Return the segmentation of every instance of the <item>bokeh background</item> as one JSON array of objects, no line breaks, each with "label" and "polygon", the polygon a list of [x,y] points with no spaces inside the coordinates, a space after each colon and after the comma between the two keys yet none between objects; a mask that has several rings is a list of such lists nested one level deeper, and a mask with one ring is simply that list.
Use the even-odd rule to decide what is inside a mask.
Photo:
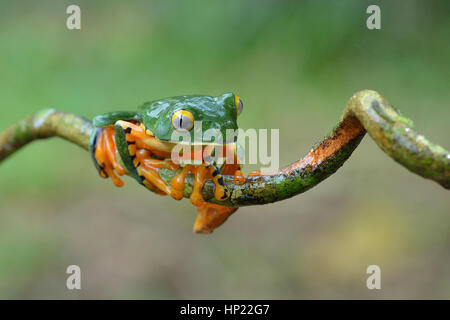
[{"label": "bokeh background", "polygon": [[[448,191],[407,171],[386,156],[367,135],[347,163],[334,175],[307,193],[276,204],[243,208],[222,227],[208,236],[191,234],[196,212],[186,199],[179,202],[152,194],[128,177],[124,188],[115,188],[110,180],[100,179],[86,151],[57,138],[33,143],[0,165],[0,298],[148,298],[152,299],[231,298],[303,299],[308,298],[450,298],[450,200]],[[286,165],[302,156],[334,126],[351,94],[365,88],[377,90],[414,122],[417,130],[435,142],[449,149],[450,89],[450,3],[446,1],[240,1],[63,1],[0,1],[0,130],[42,108],[52,107],[91,118],[97,114],[122,109],[134,110],[141,102],[174,95],[199,93],[215,95],[231,91],[242,97],[245,106],[239,122],[241,128],[280,128],[280,165]],[[70,263],[82,267],[82,290],[67,291],[65,270]],[[77,3],[81,7],[82,29],[71,31],[66,28],[66,6]],[[373,263],[382,269],[382,290],[366,289],[366,268]],[[366,29],[366,7],[373,3],[381,7],[382,30]]]}]

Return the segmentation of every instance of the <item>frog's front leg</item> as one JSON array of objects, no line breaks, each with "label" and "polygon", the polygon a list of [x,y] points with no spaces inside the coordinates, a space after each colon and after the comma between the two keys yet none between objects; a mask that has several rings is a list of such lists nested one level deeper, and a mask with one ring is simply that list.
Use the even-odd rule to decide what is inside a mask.
[{"label": "frog's front leg", "polygon": [[106,128],[99,129],[95,137],[93,144],[95,161],[97,162],[97,167],[101,176],[104,178],[110,177],[116,186],[123,186],[124,182],[119,178],[117,176],[114,171],[116,171],[119,176],[123,176],[126,172],[119,163],[116,156],[116,147],[114,135],[114,129],[110,127],[104,127]]},{"label": "frog's front leg", "polygon": [[220,201],[223,201],[229,198],[229,191],[227,187],[226,187],[222,176],[216,164],[213,164],[209,166],[209,170],[213,181],[215,185],[215,198]]},{"label": "frog's front leg", "polygon": [[214,156],[217,149],[213,146],[208,146],[205,150],[206,156],[204,160],[204,164],[209,171],[210,176],[215,185],[215,198],[220,201],[223,201],[229,198],[229,191],[224,182],[221,172],[218,168]]},{"label": "frog's front leg", "polygon": [[125,121],[116,121],[116,128],[120,127],[125,135],[126,146],[129,159],[127,162],[128,168],[131,164],[133,172],[134,170],[141,183],[154,192],[155,188],[179,201],[183,196],[182,192],[167,184],[159,175],[159,169],[164,168],[172,170],[178,169],[177,165],[170,161],[151,158],[152,153],[151,150],[136,147],[139,145],[144,146],[141,141],[150,139],[154,139],[147,134],[146,135],[145,129],[132,123]]},{"label": "frog's front leg", "polygon": [[[226,200],[229,196],[229,192],[227,187],[225,186],[223,178],[220,174],[218,169],[216,165],[211,165],[208,164],[204,165],[200,165],[193,169],[194,177],[193,190],[190,197],[190,200],[193,205],[197,207],[201,205],[205,202],[201,192],[204,185],[207,180],[212,180],[215,184],[215,198],[220,201]],[[179,178],[177,175],[173,180],[177,181]],[[184,175],[186,172],[180,172],[179,175]]]},{"label": "frog's front leg", "polygon": [[245,183],[246,179],[241,170],[241,164],[239,158],[237,154],[237,147],[235,143],[233,144],[228,144],[225,149],[226,155],[226,161],[221,169],[221,173],[225,175],[232,175],[234,184],[241,185]]},{"label": "frog's front leg", "polygon": [[[205,156],[203,164],[197,167],[193,170],[195,175],[193,190],[190,199],[195,206],[201,205],[204,201],[201,192],[202,189],[206,180],[211,179],[215,185],[215,199],[221,201],[228,199],[230,193],[223,180],[222,174],[229,175],[233,175],[234,184],[241,185],[247,181],[241,171],[241,165],[237,153],[235,144],[228,144],[219,150],[219,156],[225,156],[221,153],[225,152],[227,160],[220,170],[217,168],[215,157],[216,147],[210,145],[205,148],[204,152]],[[184,181],[185,172],[181,172],[178,176],[173,179],[179,181],[181,175]]]},{"label": "frog's front leg", "polygon": [[188,164],[183,167],[180,171],[171,181],[171,186],[176,189],[181,191],[184,189],[186,176],[190,173],[194,173],[194,177],[193,190],[190,197],[190,201],[194,206],[198,207],[204,204],[205,201],[201,193],[203,187],[206,181],[212,177],[216,185],[216,189],[215,194],[216,199],[220,199],[225,200],[224,195],[228,195],[228,191],[224,185],[223,178],[218,174],[218,170],[216,166],[204,165],[198,166],[196,167],[192,165]]},{"label": "frog's front leg", "polygon": [[203,204],[205,201],[203,197],[201,192],[204,185],[207,179],[207,175],[208,173],[206,167],[202,165],[198,165],[194,170],[194,178],[193,189],[190,198],[191,203],[195,206],[197,207]]},{"label": "frog's front leg", "polygon": [[171,184],[174,188],[181,190],[184,188],[184,179],[188,173],[194,173],[194,177],[193,190],[190,197],[191,203],[196,206],[199,213],[197,216],[194,226],[194,232],[199,233],[210,233],[226,221],[231,214],[235,212],[238,208],[231,208],[224,206],[205,202],[201,192],[204,185],[207,180],[212,180],[215,185],[215,198],[220,201],[226,200],[230,194],[228,188],[225,186],[223,178],[214,160],[213,159],[214,149],[208,150],[208,147],[205,151],[207,155],[205,158],[203,163],[199,166],[187,165],[172,179]]}]

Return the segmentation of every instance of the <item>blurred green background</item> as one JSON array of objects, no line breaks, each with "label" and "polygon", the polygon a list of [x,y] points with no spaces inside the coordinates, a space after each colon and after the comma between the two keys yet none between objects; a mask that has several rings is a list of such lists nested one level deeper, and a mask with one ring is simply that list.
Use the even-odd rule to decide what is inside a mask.
[{"label": "blurred green background", "polygon": [[[35,142],[0,165],[0,298],[188,298],[450,298],[450,194],[435,183],[413,175],[382,152],[368,136],[344,166],[336,174],[307,193],[276,204],[243,208],[224,225],[209,236],[191,234],[196,212],[186,199],[179,202],[149,192],[127,177],[123,188],[115,188],[110,180],[100,179],[87,152],[60,139]],[[378,91],[416,123],[416,129],[433,141],[449,149],[450,89],[450,1],[277,1],[197,1],[0,1],[0,130],[42,108],[51,107],[89,117],[120,109],[134,110],[142,102],[167,96],[198,93],[215,95],[232,91],[242,97],[245,107],[238,124],[243,128],[280,128],[280,161],[283,166],[302,156],[334,126],[351,94],[366,87]],[[82,290],[67,291],[65,270],[70,263],[82,267]],[[66,28],[66,8],[70,4],[80,4],[83,29],[71,31]],[[382,290],[366,289],[366,267],[372,264],[382,267]],[[381,7],[382,30],[366,29],[366,7],[374,3]]]}]

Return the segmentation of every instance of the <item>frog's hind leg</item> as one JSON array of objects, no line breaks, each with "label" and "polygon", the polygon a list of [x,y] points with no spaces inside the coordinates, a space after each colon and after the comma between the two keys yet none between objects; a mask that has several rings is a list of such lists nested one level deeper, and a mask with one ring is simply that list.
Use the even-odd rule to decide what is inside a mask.
[{"label": "frog's hind leg", "polygon": [[125,135],[125,140],[129,159],[128,164],[135,173],[140,182],[149,189],[158,193],[162,193],[170,195],[176,200],[180,200],[183,196],[182,192],[173,188],[164,181],[159,174],[159,169],[164,168],[174,170],[178,167],[170,161],[162,160],[151,158],[151,151],[143,148],[138,149],[137,146],[141,140],[149,138],[145,131],[142,127],[126,121],[116,121],[116,128],[119,127]]},{"label": "frog's hind leg", "polygon": [[100,174],[104,178],[110,177],[116,186],[123,186],[124,182],[116,176],[115,172],[120,176],[124,176],[125,171],[122,167],[117,160],[116,153],[116,147],[114,135],[114,129],[110,127],[106,127],[99,130],[95,138],[93,149],[93,157],[96,163],[97,168]]},{"label": "frog's hind leg", "polygon": [[238,209],[205,202],[201,205],[197,207],[198,213],[193,229],[194,233],[200,233],[204,234],[211,233],[218,227],[224,223],[228,218],[232,214]]},{"label": "frog's hind leg", "polygon": [[155,186],[160,192],[156,192],[159,193],[167,194],[175,198],[173,199],[180,200],[183,196],[182,191],[176,189],[169,185],[163,180],[159,174],[159,169],[163,168],[173,170],[177,170],[179,167],[170,161],[150,158],[151,152],[145,149],[141,149],[137,151],[135,160],[134,161],[138,174],[144,179],[143,183],[147,188],[151,189]]}]

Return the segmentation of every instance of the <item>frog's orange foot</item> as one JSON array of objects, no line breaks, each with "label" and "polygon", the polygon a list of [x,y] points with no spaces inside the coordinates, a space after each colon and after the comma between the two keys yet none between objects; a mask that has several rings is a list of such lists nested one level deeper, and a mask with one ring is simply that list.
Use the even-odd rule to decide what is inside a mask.
[{"label": "frog's orange foot", "polygon": [[[204,204],[205,202],[201,192],[204,185],[207,180],[210,179],[215,183],[215,198],[220,201],[226,200],[229,196],[229,192],[227,188],[224,183],[223,178],[216,167],[211,165],[200,165],[189,171],[193,171],[195,175],[193,186],[193,190],[190,197],[190,200],[193,205],[198,207]],[[187,172],[182,170],[174,179],[172,182],[172,185],[179,186],[184,185],[184,178]],[[179,182],[183,177],[183,183]]]},{"label": "frog's orange foot", "polygon": [[137,171],[143,180],[143,184],[148,188],[153,191],[160,194],[167,194],[177,200],[181,200],[183,197],[182,191],[176,189],[169,185],[163,180],[159,174],[159,169],[164,168],[172,169],[176,169],[176,165],[175,165],[169,161],[150,158],[150,152],[144,149],[140,149],[136,152],[136,156],[133,161]]},{"label": "frog's orange foot", "polygon": [[246,182],[246,178],[245,177],[241,171],[242,170],[236,170],[234,174],[233,181],[233,183],[237,185],[241,185],[245,183]]},{"label": "frog's orange foot", "polygon": [[193,192],[189,198],[192,205],[197,206],[195,207],[199,206],[204,205],[202,204],[206,203],[201,193]]},{"label": "frog's orange foot", "polygon": [[230,194],[227,187],[225,186],[223,178],[220,174],[216,166],[210,165],[200,165],[195,167],[191,165],[186,165],[171,181],[171,185],[174,189],[182,191],[184,188],[186,175],[189,173],[194,173],[194,177],[193,190],[190,197],[190,200],[193,205],[198,207],[205,203],[204,199],[201,192],[204,185],[207,180],[212,180],[215,184],[215,198],[220,201],[224,201],[228,198]]},{"label": "frog's orange foot", "polygon": [[220,201],[223,201],[227,199],[230,195],[228,188],[225,185],[223,178],[220,173],[216,166],[212,166],[210,167],[210,171],[212,178],[212,179],[215,185],[215,198]]},{"label": "frog's orange foot", "polygon": [[173,178],[172,179],[170,183],[173,188],[180,191],[183,191],[185,186],[185,179],[187,174],[191,173],[192,169],[193,171],[193,166],[188,164],[189,165],[184,166],[177,175]]},{"label": "frog's orange foot", "polygon": [[116,172],[119,176],[123,176],[126,172],[118,162],[116,156],[116,147],[114,135],[114,129],[109,127],[101,130],[98,135],[95,147],[94,155],[99,167],[99,171],[100,175],[104,178],[110,177],[115,185],[120,187],[124,185],[124,183],[121,179],[117,177]]},{"label": "frog's orange foot", "polygon": [[262,175],[261,171],[257,170],[259,171],[253,171],[248,174],[249,177],[261,176]]},{"label": "frog's orange foot", "polygon": [[215,204],[207,203],[206,202],[201,205],[197,207],[199,213],[194,224],[193,231],[196,233],[200,233],[204,234],[211,233],[218,227],[224,223],[232,213],[233,213],[239,208],[232,208]]},{"label": "frog's orange foot", "polygon": [[199,165],[193,169],[195,175],[194,179],[193,188],[190,198],[191,203],[195,206],[200,206],[205,202],[201,192],[204,185],[207,179],[208,172],[207,171],[206,167],[202,165]]}]

